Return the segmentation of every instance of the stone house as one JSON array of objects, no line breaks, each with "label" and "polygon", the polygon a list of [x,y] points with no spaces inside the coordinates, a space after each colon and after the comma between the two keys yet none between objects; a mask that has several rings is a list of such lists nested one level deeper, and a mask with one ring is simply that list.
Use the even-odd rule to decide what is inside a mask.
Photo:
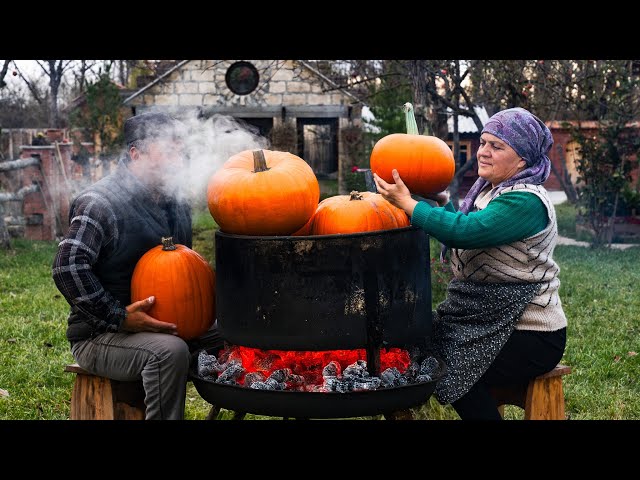
[{"label": "stone house", "polygon": [[315,66],[304,60],[263,60],[184,60],[175,62],[154,79],[145,78],[139,88],[123,101],[123,106],[130,109],[128,117],[152,108],[192,114],[196,110],[198,117],[207,118],[217,114],[230,116],[270,140],[271,149],[292,152],[307,161],[313,169],[321,184],[321,190],[334,190],[336,183],[341,187],[331,193],[345,193],[344,176],[356,162],[354,157],[361,137],[361,101],[350,93],[340,88]]}]

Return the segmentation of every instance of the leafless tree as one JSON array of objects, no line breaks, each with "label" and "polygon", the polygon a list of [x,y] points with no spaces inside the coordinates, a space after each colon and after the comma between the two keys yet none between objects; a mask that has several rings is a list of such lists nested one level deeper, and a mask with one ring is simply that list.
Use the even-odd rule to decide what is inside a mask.
[{"label": "leafless tree", "polygon": [[12,61],[13,60],[4,60],[4,62],[0,71],[0,88],[2,88],[7,84],[3,81],[7,74],[9,66]]},{"label": "leafless tree", "polygon": [[73,66],[73,60],[35,60],[49,79],[50,94],[49,103],[50,110],[49,112],[50,126],[55,127],[60,127],[60,117],[58,103],[59,90],[62,82],[64,73]]}]

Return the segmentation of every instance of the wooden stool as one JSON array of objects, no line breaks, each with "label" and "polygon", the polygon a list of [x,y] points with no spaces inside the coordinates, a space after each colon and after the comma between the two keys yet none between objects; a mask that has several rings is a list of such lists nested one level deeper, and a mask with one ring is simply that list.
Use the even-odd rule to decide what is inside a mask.
[{"label": "wooden stool", "polygon": [[72,395],[70,416],[71,420],[145,420],[144,390],[141,382],[122,382],[94,375],[86,371],[77,364],[70,364],[65,366],[64,371],[76,374]]},{"label": "wooden stool", "polygon": [[491,394],[495,398],[501,414],[504,417],[504,404],[520,406],[525,412],[525,420],[565,420],[565,402],[563,390],[563,376],[572,372],[570,367],[559,364],[552,371],[532,379],[528,384],[516,385],[504,387],[495,387],[491,389]]}]

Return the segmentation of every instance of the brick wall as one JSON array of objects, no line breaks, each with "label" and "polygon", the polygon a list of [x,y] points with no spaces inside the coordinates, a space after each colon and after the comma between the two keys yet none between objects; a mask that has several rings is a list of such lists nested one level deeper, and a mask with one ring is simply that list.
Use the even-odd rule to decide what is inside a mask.
[{"label": "brick wall", "polygon": [[[86,178],[82,165],[72,160],[72,156],[80,147],[68,142],[54,143],[63,140],[61,130],[49,129],[46,133],[47,138],[55,144],[40,146],[21,146],[20,158],[39,157],[41,161],[40,165],[26,167],[14,173],[15,190],[36,183],[40,185],[40,191],[28,194],[24,197],[22,205],[22,214],[26,223],[24,234],[25,238],[35,240],[55,240],[65,234],[69,224],[68,219],[70,202],[73,196],[85,185],[92,180]],[[91,151],[92,145],[84,145]]]}]

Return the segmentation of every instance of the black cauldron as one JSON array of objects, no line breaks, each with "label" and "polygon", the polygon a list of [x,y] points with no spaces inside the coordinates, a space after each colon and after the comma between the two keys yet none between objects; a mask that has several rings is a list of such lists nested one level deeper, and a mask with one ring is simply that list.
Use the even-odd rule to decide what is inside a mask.
[{"label": "black cauldron", "polygon": [[[396,347],[419,352],[422,357],[430,354],[432,328],[429,238],[420,228],[407,227],[399,229],[351,234],[316,236],[248,236],[228,234],[218,230],[215,235],[216,269],[216,315],[220,334],[230,344],[264,349],[310,351],[366,348],[368,373],[377,376],[380,372],[380,349]],[[330,418],[387,413],[420,405],[428,400],[447,366],[440,360],[439,374],[430,381],[377,390],[340,393],[328,392],[268,391],[217,383],[198,376],[194,365],[189,376],[201,396],[211,404],[237,411],[296,418]]]},{"label": "black cauldron", "polygon": [[216,293],[216,313],[220,333],[229,343],[264,349],[299,350],[322,350],[395,347],[406,348],[422,343],[428,347],[432,331],[429,238],[420,228],[411,227],[363,233],[315,236],[248,236],[228,234],[218,230],[215,235]]}]

